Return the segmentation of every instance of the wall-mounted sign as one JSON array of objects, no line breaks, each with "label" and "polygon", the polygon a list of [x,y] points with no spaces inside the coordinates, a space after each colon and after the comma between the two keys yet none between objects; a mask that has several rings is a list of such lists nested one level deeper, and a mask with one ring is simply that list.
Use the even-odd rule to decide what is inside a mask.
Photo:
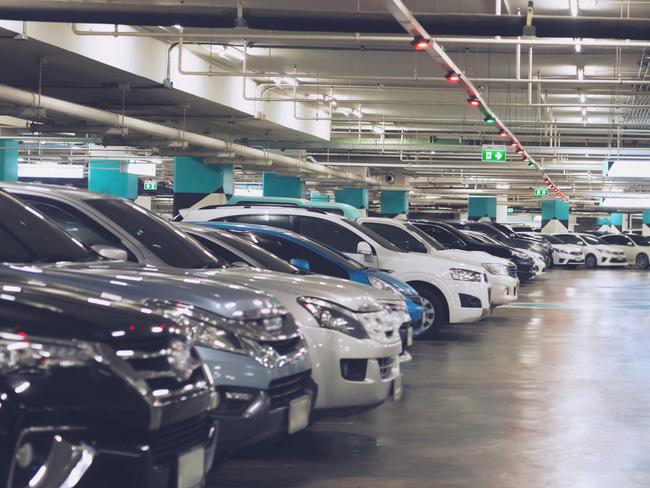
[{"label": "wall-mounted sign", "polygon": [[482,149],[481,162],[506,162],[506,147],[502,145],[482,145]]},{"label": "wall-mounted sign", "polygon": [[149,178],[144,180],[144,185],[143,183],[144,190],[149,191],[156,191],[157,189],[157,181],[153,179]]},{"label": "wall-mounted sign", "polygon": [[543,197],[544,196],[548,196],[548,188],[534,188],[535,196]]}]

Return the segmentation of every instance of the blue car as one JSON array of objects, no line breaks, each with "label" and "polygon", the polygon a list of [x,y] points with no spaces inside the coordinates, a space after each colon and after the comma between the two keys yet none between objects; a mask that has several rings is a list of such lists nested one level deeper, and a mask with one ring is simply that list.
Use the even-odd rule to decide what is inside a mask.
[{"label": "blue car", "polygon": [[423,323],[423,313],[424,309],[421,298],[412,287],[396,279],[389,274],[378,270],[372,270],[356,261],[328,247],[294,232],[272,227],[248,224],[239,224],[223,222],[201,222],[200,225],[226,230],[248,239],[269,252],[302,270],[353,281],[401,295],[406,303],[411,318],[413,329],[413,336],[416,337],[424,332]]}]

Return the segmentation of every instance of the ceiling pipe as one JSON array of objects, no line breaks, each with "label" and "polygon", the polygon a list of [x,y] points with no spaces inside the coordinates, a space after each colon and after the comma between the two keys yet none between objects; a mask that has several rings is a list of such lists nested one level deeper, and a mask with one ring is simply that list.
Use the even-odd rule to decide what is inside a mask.
[{"label": "ceiling pipe", "polygon": [[197,146],[213,150],[218,153],[231,152],[239,156],[255,160],[269,161],[280,166],[310,173],[320,174],[343,179],[367,185],[379,185],[378,181],[374,178],[362,177],[352,172],[331,169],[323,165],[245,146],[143,120],[93,108],[19,89],[6,85],[0,84],[0,99],[23,107],[43,108],[50,112],[57,113],[81,120],[90,121],[121,129],[128,129],[137,133],[146,134],[168,140]]},{"label": "ceiling pipe", "polygon": [[[376,34],[397,34],[402,32],[391,15],[381,12],[344,12],[310,11],[252,8],[243,8],[239,18],[237,7],[216,7],[137,4],[121,4],[112,2],[44,1],[3,0],[0,6],[0,18],[10,20],[140,25],[145,26],[175,26],[206,28],[233,28],[243,21],[250,29],[308,32],[367,33]],[[650,29],[650,19],[551,16],[535,15],[532,22],[538,37],[599,38],[647,40]],[[457,14],[439,14],[421,13],[418,17],[423,28],[434,35],[495,36],[515,37],[522,35],[526,20],[526,16],[512,15]]]}]

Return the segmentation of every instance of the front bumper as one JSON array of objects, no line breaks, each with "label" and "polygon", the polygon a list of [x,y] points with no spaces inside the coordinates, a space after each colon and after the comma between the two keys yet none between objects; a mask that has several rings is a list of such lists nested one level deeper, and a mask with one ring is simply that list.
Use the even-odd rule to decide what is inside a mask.
[{"label": "front bumper", "polygon": [[628,260],[624,257],[622,258],[606,256],[600,256],[598,259],[598,266],[609,267],[623,267],[628,265]]},{"label": "front bumper", "polygon": [[357,339],[339,332],[315,327],[304,327],[304,331],[314,367],[312,375],[318,387],[318,396],[314,407],[316,415],[320,417],[331,415],[346,415],[370,409],[381,404],[389,397],[393,382],[400,375],[399,358],[403,346],[398,334],[384,343],[371,339]]},{"label": "front bumper", "polygon": [[584,255],[579,255],[581,256],[567,254],[561,253],[563,254],[554,253],[554,265],[559,266],[579,265],[584,264],[585,260]]},{"label": "front bumper", "polygon": [[[449,323],[465,323],[474,322],[480,320],[489,314],[491,307],[490,302],[491,286],[487,281],[476,282],[471,282],[455,280],[446,280],[453,293],[452,302],[448,303],[449,307]],[[465,295],[481,301],[474,306],[464,306],[461,302],[461,295]]]},{"label": "front bumper", "polygon": [[492,304],[495,306],[503,305],[511,303],[518,299],[519,279],[510,276],[496,275],[489,275],[492,286],[492,292],[491,296]]}]

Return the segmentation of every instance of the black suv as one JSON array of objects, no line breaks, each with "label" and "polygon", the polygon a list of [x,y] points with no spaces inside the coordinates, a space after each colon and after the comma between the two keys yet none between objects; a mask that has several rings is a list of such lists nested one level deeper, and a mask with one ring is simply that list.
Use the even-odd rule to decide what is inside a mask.
[{"label": "black suv", "polygon": [[477,240],[450,224],[449,223],[423,220],[411,220],[410,222],[449,249],[457,249],[469,251],[482,251],[494,256],[507,259],[513,262],[517,268],[517,275],[521,281],[527,281],[535,278],[534,263],[532,259],[524,254],[508,246],[489,243],[484,243]]},{"label": "black suv", "polygon": [[117,300],[96,300],[78,291],[75,295],[49,286],[20,286],[4,281],[0,289],[0,485],[11,488],[44,488],[66,486],[101,488],[151,487],[186,488],[200,485],[212,464],[218,427],[209,412],[218,405],[218,397],[197,353],[187,340],[183,323]]}]

